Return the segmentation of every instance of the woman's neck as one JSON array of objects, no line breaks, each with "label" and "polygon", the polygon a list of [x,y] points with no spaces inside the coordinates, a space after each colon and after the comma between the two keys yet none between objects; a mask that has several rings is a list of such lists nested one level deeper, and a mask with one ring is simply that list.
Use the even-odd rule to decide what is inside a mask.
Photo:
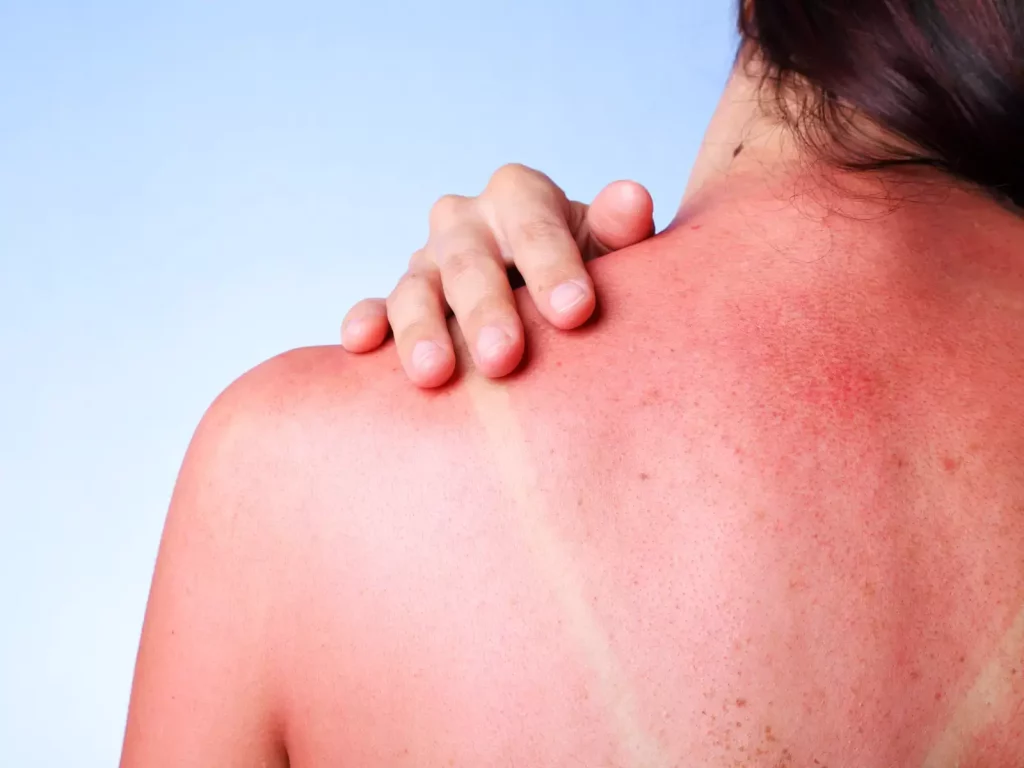
[{"label": "woman's neck", "polygon": [[730,176],[742,173],[752,173],[767,176],[784,170],[800,158],[801,153],[788,129],[763,110],[757,75],[749,71],[749,67],[738,63],[732,72],[703,138],[701,147],[690,175],[680,210],[694,203],[701,195],[718,186]]},{"label": "woman's neck", "polygon": [[[871,173],[847,171],[800,140],[780,113],[799,115],[804,105],[797,101],[809,96],[805,93],[790,94],[791,103],[779,104],[771,87],[761,88],[763,70],[754,58],[741,56],[732,72],[707,129],[675,220],[686,219],[715,201],[742,180],[745,188],[751,183],[776,190],[781,199],[798,202],[805,213],[835,214],[873,218],[890,211],[902,200],[931,201],[944,196],[952,187],[963,186],[933,169],[906,167]],[[898,147],[901,142],[867,119],[847,116],[847,147],[855,147],[857,140]]]}]

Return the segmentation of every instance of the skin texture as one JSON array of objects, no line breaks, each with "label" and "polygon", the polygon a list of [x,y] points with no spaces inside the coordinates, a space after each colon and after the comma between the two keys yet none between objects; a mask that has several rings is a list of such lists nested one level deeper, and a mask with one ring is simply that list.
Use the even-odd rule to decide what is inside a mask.
[{"label": "skin texture", "polygon": [[497,383],[465,362],[450,387],[423,393],[409,384],[391,347],[359,358],[332,347],[291,351],[244,375],[211,407],[190,447],[169,512],[139,656],[122,766],[527,766],[706,767],[898,766],[1016,768],[1024,755],[1024,340],[1024,227],[1020,219],[975,195],[928,185],[901,187],[907,202],[896,208],[861,197],[836,213],[821,185],[809,196],[803,175],[757,177],[740,172],[690,200],[669,232],[591,264],[599,314],[571,339],[548,325],[522,290],[516,296],[526,335],[527,368]]}]

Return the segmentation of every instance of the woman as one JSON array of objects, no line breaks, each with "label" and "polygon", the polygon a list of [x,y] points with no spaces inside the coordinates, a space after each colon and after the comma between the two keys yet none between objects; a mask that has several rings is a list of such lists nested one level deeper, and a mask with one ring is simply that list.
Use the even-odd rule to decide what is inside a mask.
[{"label": "woman", "polygon": [[[429,246],[387,308],[408,374],[426,386],[454,379],[429,397],[406,386],[386,355],[352,358],[334,347],[290,352],[241,377],[210,409],[190,446],[168,516],[139,655],[122,765],[405,766],[1019,766],[1024,756],[1024,309],[1024,141],[1024,5],[997,0],[849,0],[839,3],[757,0],[740,14],[743,46],[671,231],[590,263],[590,282],[579,263],[595,241],[609,248],[643,239],[650,224],[649,200],[635,187],[613,187],[588,213],[567,203],[544,177],[514,166],[501,172],[477,202],[449,199],[434,212]],[[511,294],[497,254],[520,264],[536,304]],[[347,343],[371,348],[387,328],[379,315],[362,329],[346,326]],[[540,315],[564,328],[584,321],[599,293],[600,316],[571,341],[548,331]],[[523,374],[495,385],[483,377],[507,373],[525,347],[531,356]],[[439,283],[463,330],[444,328]],[[440,346],[418,361],[418,344]]]},{"label": "woman", "polygon": [[[897,61],[905,51],[899,42],[864,34],[859,42],[840,33],[846,16],[797,2],[780,4],[760,16],[741,17],[740,26],[748,42],[759,41],[768,66],[761,75],[773,98],[798,81],[814,98],[800,105],[801,113],[784,115],[810,148],[832,154],[839,162],[866,169],[900,165],[932,166],[977,185],[982,190],[1021,206],[1020,178],[1022,121],[1020,88],[1022,43],[1011,29],[1019,10],[982,4],[976,21],[963,25],[963,8],[946,17],[933,7],[931,24],[916,25],[908,9],[897,3],[863,3],[878,24],[891,24],[889,37],[919,36],[918,46],[934,46],[916,61]],[[595,307],[592,286],[582,262],[637,243],[653,234],[652,201],[644,187],[624,181],[608,185],[590,206],[570,201],[546,175],[514,163],[499,170],[478,199],[448,196],[438,201],[432,214],[430,242],[410,258],[410,266],[388,301],[367,299],[350,310],[343,323],[342,344],[357,354],[378,348],[393,328],[404,369],[412,381],[427,388],[445,383],[455,367],[444,315],[449,308],[472,339],[489,321],[509,329],[511,338],[488,356],[473,344],[475,365],[486,375],[499,377],[511,371],[522,358],[522,339],[502,265],[518,269],[540,312],[557,328],[575,328],[587,320]],[[454,227],[467,232],[468,246],[454,252],[445,233]],[[990,34],[1001,52],[990,58],[975,46]],[[827,48],[837,37],[842,39],[845,62],[832,61]],[[853,113],[872,121],[865,135],[858,135]],[[517,252],[508,243],[510,230],[530,245]],[[793,58],[810,47],[813,65],[798,65]],[[550,294],[561,286],[566,305],[553,305]],[[419,341],[427,341],[419,365],[412,354]],[[828,32],[815,41],[813,26],[824,23]],[[877,49],[889,45],[888,57]],[[699,168],[690,186],[699,182]]]}]

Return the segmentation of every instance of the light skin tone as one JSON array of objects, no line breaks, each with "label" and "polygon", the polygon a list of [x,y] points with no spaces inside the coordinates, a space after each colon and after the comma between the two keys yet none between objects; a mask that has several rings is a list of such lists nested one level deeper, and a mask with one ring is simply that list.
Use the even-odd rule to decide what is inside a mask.
[{"label": "light skin tone", "polygon": [[556,279],[513,294],[528,358],[523,370],[497,382],[475,365],[473,334],[452,323],[407,339],[451,340],[455,370],[448,386],[424,393],[408,385],[407,371],[390,352],[356,357],[334,346],[289,352],[246,374],[213,403],[189,448],[168,514],[138,658],[121,766],[564,766],[767,768],[807,766],[1015,766],[1024,747],[1024,460],[1024,274],[1022,221],[976,193],[900,177],[908,202],[893,210],[877,196],[894,180],[838,174],[806,157],[758,109],[751,82],[738,72],[726,89],[675,224],[667,232],[587,264],[599,316],[572,335],[559,333],[541,299]]},{"label": "light skin tone", "polygon": [[[638,243],[654,235],[653,200],[644,186],[632,181],[615,181],[603,188],[590,205],[571,200],[546,174],[516,163],[498,169],[482,194],[474,198],[452,195],[439,198],[431,212],[428,242],[410,258],[409,267],[387,299],[363,299],[348,311],[341,325],[341,343],[350,353],[375,351],[392,334],[405,374],[417,385],[428,389],[448,383],[455,369],[455,351],[445,318],[455,316],[476,370],[495,379],[513,372],[523,358],[524,340],[506,269],[516,268],[542,316],[557,329],[575,330],[591,317],[597,304],[585,262]],[[750,105],[758,99],[750,80],[734,81],[719,106],[688,182],[683,204],[707,182],[721,175],[745,148],[748,156],[766,154],[774,158],[788,152],[776,127],[760,119],[750,120]]]},{"label": "light skin tone", "polygon": [[453,313],[467,339],[475,367],[486,376],[497,378],[509,374],[520,362],[524,349],[523,331],[505,269],[513,266],[520,272],[534,302],[547,321],[559,329],[576,329],[590,318],[596,305],[593,287],[583,262],[642,241],[654,233],[653,202],[645,187],[630,181],[614,182],[603,189],[589,206],[569,199],[547,175],[515,163],[496,171],[483,194],[473,198],[449,195],[438,200],[431,212],[429,242],[412,256],[407,271],[388,299],[367,299],[352,307],[342,324],[342,344],[351,352],[364,353],[378,348],[392,330],[401,362],[410,380],[426,389],[447,383],[455,369],[455,352],[445,319]]}]

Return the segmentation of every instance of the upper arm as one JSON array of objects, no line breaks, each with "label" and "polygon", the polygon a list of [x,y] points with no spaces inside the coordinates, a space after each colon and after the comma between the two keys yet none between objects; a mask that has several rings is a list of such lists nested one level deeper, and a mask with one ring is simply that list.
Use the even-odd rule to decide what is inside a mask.
[{"label": "upper arm", "polygon": [[262,529],[275,493],[282,493],[280,476],[269,488],[274,471],[273,452],[265,449],[274,439],[259,381],[267,375],[249,374],[218,399],[205,416],[192,441],[175,488],[160,547],[139,650],[121,764],[123,768],[170,766],[287,766],[277,707],[278,698],[272,637],[276,579],[272,532]]}]

